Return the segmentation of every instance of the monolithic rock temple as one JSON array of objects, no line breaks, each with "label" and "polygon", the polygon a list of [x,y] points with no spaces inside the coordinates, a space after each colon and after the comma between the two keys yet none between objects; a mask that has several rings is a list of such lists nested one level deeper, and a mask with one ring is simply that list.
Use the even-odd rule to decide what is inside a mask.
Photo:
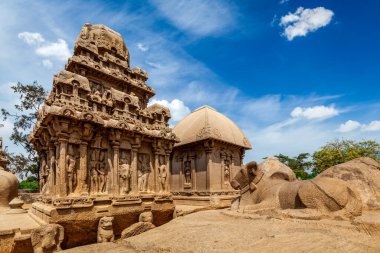
[{"label": "monolithic rock temple", "polygon": [[[116,233],[120,234],[122,229],[137,220],[140,213],[150,209],[154,214],[157,225],[167,222],[171,218],[174,208],[170,192],[170,157],[174,144],[179,140],[169,127],[170,113],[168,109],[157,104],[147,107],[149,100],[156,92],[146,84],[148,77],[147,73],[138,67],[130,68],[130,58],[128,50],[120,34],[102,25],[85,24],[82,29],[74,46],[74,54],[68,61],[64,70],[54,76],[52,89],[39,113],[38,121],[30,138],[40,157],[41,162],[40,185],[43,196],[39,202],[33,205],[33,214],[47,222],[60,222],[63,218],[66,223],[76,223],[82,219],[88,220],[88,226],[95,228],[100,216],[109,215],[115,217]],[[69,239],[68,244],[75,243],[79,238]],[[88,232],[82,227],[83,231],[72,231],[76,234]],[[70,233],[70,229],[66,229],[66,233]]]},{"label": "monolithic rock temple", "polygon": [[[148,74],[138,67],[130,68],[130,59],[129,52],[120,34],[102,25],[85,24],[78,37],[74,49],[74,54],[68,61],[64,70],[54,76],[53,87],[38,115],[38,121],[30,137],[31,142],[38,152],[40,159],[40,190],[43,195],[38,202],[33,204],[32,213],[42,221],[61,224],[65,229],[67,247],[86,243],[86,239],[74,235],[87,233],[87,228],[95,228],[101,216],[110,216],[114,217],[115,233],[119,235],[124,228],[138,220],[138,216],[145,211],[151,211],[155,225],[160,225],[172,219],[174,207],[172,191],[177,203],[198,205],[223,204],[228,206],[239,193],[229,185],[230,178],[240,169],[245,150],[251,148],[249,141],[235,124],[223,115],[208,106],[197,109],[182,121],[172,130],[167,123],[170,118],[170,110],[158,104],[148,105],[149,99],[155,95],[155,91],[147,84]],[[86,219],[85,225],[75,226],[72,225]]]},{"label": "monolithic rock temple", "polygon": [[181,142],[175,144],[172,154],[171,169],[171,187],[176,203],[195,205],[205,203],[212,204],[216,201],[218,205],[222,203],[230,204],[232,198],[235,198],[238,192],[234,191],[230,184],[230,180],[240,169],[243,163],[243,159],[246,149],[250,149],[251,145],[241,130],[230,120],[225,116],[208,106],[204,106],[196,110],[186,117],[173,128],[173,132],[178,136]]},{"label": "monolithic rock temple", "polygon": [[[367,245],[372,245],[373,238],[366,238],[380,233],[380,163],[368,157],[360,158],[329,168],[311,180],[297,180],[293,170],[272,156],[259,164],[253,161],[243,165],[245,151],[252,147],[245,135],[230,119],[208,106],[199,107],[177,124],[172,130],[169,126],[170,110],[159,104],[147,105],[156,92],[147,84],[148,74],[137,66],[131,69],[129,52],[120,34],[102,25],[84,24],[76,42],[73,54],[62,71],[54,76],[52,88],[38,114],[38,120],[30,136],[30,141],[38,152],[40,163],[40,193],[27,209],[18,190],[18,179],[10,172],[5,170],[8,163],[0,137],[0,253],[49,253],[88,244],[111,242],[115,240],[129,240],[126,244],[107,244],[111,252],[208,252],[208,248],[215,252],[253,252],[244,244],[264,242],[263,252],[277,251],[299,237],[303,244],[311,236],[305,233],[324,229],[319,238],[334,231],[354,233],[349,238],[359,241],[354,245],[362,245],[365,236]],[[284,243],[271,249],[273,240],[285,239]],[[101,250],[95,247],[71,252],[95,252]],[[336,223],[317,223],[322,219],[334,219]],[[375,247],[365,248],[366,252],[379,252]],[[298,231],[295,237],[290,239],[289,231]],[[275,237],[276,231],[285,231],[283,236]],[[158,228],[172,219],[187,215],[170,223]],[[204,210],[196,217],[187,214]],[[282,221],[297,218],[297,222]],[[134,236],[149,230],[153,230],[140,236]],[[256,241],[251,242],[252,236],[256,236]],[[265,238],[272,238],[268,244]],[[220,243],[218,251],[214,246]],[[330,237],[324,241],[332,242]]]}]

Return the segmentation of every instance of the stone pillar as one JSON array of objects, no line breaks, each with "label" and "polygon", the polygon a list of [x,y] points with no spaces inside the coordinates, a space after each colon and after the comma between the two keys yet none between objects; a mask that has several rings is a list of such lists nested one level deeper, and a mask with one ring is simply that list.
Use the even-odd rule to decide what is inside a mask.
[{"label": "stone pillar", "polygon": [[166,150],[166,154],[165,158],[166,164],[166,170],[167,174],[166,183],[166,191],[169,192],[171,191],[171,187],[170,180],[171,176],[170,161],[170,155],[171,151],[170,150]]},{"label": "stone pillar", "polygon": [[117,142],[113,142],[112,149],[113,147],[113,165],[112,178],[113,184],[112,191],[114,195],[118,195],[119,193],[119,179],[118,181],[119,175],[119,143]]},{"label": "stone pillar", "polygon": [[180,164],[179,179],[179,191],[183,191],[184,189],[183,176],[184,178],[183,172],[184,168],[183,166],[184,160],[182,156],[179,160],[180,160]]},{"label": "stone pillar", "polygon": [[88,160],[87,154],[88,156],[87,147],[88,143],[84,142],[83,141],[80,145],[80,156],[79,167],[78,178],[77,182],[78,182],[77,190],[80,194],[84,195],[88,194],[88,186],[86,181],[87,179],[88,171],[87,159]]},{"label": "stone pillar", "polygon": [[225,160],[226,157],[223,153],[221,156],[221,184],[220,188],[222,189],[225,188],[224,176],[224,172]]},{"label": "stone pillar", "polygon": [[212,149],[207,149],[205,150],[206,154],[206,162],[207,166],[206,177],[206,190],[211,191],[211,177],[212,161],[211,159]]},{"label": "stone pillar", "polygon": [[196,191],[196,184],[197,186],[196,177],[196,163],[195,165],[196,160],[196,156],[195,155],[191,155],[193,156],[190,156],[191,162],[191,170],[192,186],[192,190],[195,191]]},{"label": "stone pillar", "polygon": [[132,171],[131,180],[131,191],[133,194],[137,194],[138,192],[138,176],[137,159],[137,155],[138,147],[134,146],[132,146],[131,159],[131,173]]},{"label": "stone pillar", "polygon": [[154,152],[154,170],[153,174],[154,180],[154,190],[155,192],[159,192],[160,188],[159,176],[159,172],[158,171],[160,166],[159,161],[159,152],[160,151],[156,150]]},{"label": "stone pillar", "polygon": [[60,197],[66,197],[67,195],[67,191],[66,172],[66,159],[68,140],[65,138],[60,138],[59,141],[59,163],[58,161],[59,167],[59,176],[58,193]]},{"label": "stone pillar", "polygon": [[[57,169],[56,162],[57,164],[56,158],[57,160],[56,153],[56,149],[54,145],[54,143],[50,143],[49,148],[49,162],[48,160],[50,171],[50,176],[49,174],[50,180],[49,178],[50,182],[49,189],[50,187],[50,194],[52,190],[52,189],[56,182],[55,183],[56,177],[56,167]],[[55,167],[52,160],[54,156],[55,162]]]}]

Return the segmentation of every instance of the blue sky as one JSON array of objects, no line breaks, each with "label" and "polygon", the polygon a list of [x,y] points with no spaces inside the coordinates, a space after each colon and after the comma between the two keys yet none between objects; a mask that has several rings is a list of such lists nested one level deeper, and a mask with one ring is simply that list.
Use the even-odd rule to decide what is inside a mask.
[{"label": "blue sky", "polygon": [[[230,117],[246,133],[254,148],[246,154],[246,160],[256,159],[280,153],[295,155],[301,152],[312,152],[327,142],[339,138],[380,140],[380,60],[380,19],[377,12],[380,7],[379,1],[351,0],[340,1],[252,0],[229,1],[215,0],[84,1],[32,1],[2,0],[0,4],[0,90],[0,107],[11,109],[17,98],[12,93],[9,87],[12,83],[37,81],[50,90],[53,75],[63,69],[66,60],[71,54],[76,37],[84,23],[102,23],[121,33],[130,51],[132,66],[137,65],[148,71],[150,78],[147,82],[158,91],[153,101],[168,105],[173,114],[172,125],[197,107],[207,104]],[[0,135],[7,138],[11,131],[11,122],[5,122],[5,127],[0,129]],[[17,147],[6,141],[10,151],[18,151]]]}]

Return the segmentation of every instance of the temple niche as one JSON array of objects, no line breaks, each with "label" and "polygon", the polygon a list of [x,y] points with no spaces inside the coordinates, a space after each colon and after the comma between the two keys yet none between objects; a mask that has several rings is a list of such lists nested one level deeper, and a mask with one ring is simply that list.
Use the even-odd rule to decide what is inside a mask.
[{"label": "temple niche", "polygon": [[228,118],[214,109],[208,106],[203,106],[194,111],[180,122],[173,128],[173,132],[179,137],[180,142],[175,144],[172,154],[171,165],[171,186],[176,204],[206,205],[211,204],[215,200],[220,204],[228,206],[233,198],[238,194],[231,186],[229,182],[234,175],[239,171],[243,162],[243,158],[246,150],[251,149],[251,145],[241,130]]},{"label": "temple niche", "polygon": [[[169,183],[170,171],[169,166],[170,154],[175,143],[179,140],[169,127],[170,112],[167,108],[157,104],[148,106],[149,99],[155,95],[155,91],[147,85],[148,73],[137,67],[131,68],[129,52],[120,34],[102,25],[84,24],[75,44],[73,56],[69,59],[63,70],[54,76],[52,88],[38,114],[38,119],[30,138],[40,157],[40,183],[43,196],[40,202],[58,208],[71,208],[81,206],[95,206],[99,198],[111,205],[123,206],[131,202],[144,202],[144,198],[150,198],[145,207],[148,210],[153,198],[170,200]],[[38,208],[34,208],[36,214],[41,212]]]}]

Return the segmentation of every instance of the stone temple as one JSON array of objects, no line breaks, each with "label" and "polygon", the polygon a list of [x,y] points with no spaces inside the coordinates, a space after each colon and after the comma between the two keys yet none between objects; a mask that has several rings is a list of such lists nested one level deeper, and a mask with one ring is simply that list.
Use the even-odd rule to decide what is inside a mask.
[{"label": "stone temple", "polygon": [[204,106],[194,111],[180,122],[173,128],[173,132],[179,137],[180,142],[175,144],[172,155],[171,168],[171,175],[172,193],[177,204],[196,205],[227,205],[231,204],[231,199],[236,198],[238,192],[233,189],[230,184],[230,180],[240,169],[243,163],[243,158],[246,150],[251,148],[251,144],[241,130],[228,118],[214,109],[208,106]]},{"label": "stone temple", "polygon": [[[120,234],[122,229],[137,221],[139,214],[145,210],[149,210],[153,212],[155,222],[159,225],[171,219],[174,208],[169,192],[170,188],[170,155],[174,145],[179,140],[169,127],[170,112],[167,108],[156,104],[147,107],[150,98],[155,95],[155,91],[145,83],[149,77],[145,71],[137,67],[131,68],[129,52],[120,34],[102,25],[84,24],[74,46],[74,54],[68,61],[64,70],[54,76],[53,87],[38,115],[38,121],[30,138],[40,157],[40,181],[42,196],[38,203],[33,204],[32,213],[43,221],[62,224],[68,236],[67,247],[96,240],[89,235],[84,239],[70,234],[88,234],[88,227],[95,230],[100,216],[109,215],[115,217],[116,233]],[[86,220],[86,225],[71,226],[81,220]]]}]

